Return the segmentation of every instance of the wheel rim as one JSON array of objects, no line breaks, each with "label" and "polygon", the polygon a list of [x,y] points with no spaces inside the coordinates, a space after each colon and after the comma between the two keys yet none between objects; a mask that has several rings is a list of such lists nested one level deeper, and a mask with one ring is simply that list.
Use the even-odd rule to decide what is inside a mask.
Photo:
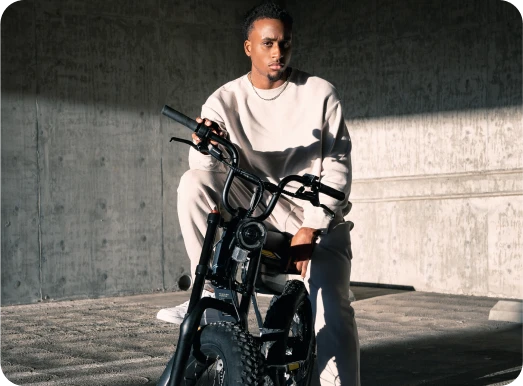
[{"label": "wheel rim", "polygon": [[[306,324],[307,319],[304,304],[302,303],[297,309],[289,328],[289,333],[287,338],[286,353],[286,361],[290,362],[307,359],[307,355],[309,348],[307,338],[309,330],[313,327]],[[300,384],[307,378],[308,372],[312,364],[311,357],[310,356],[308,362],[298,370],[285,374],[285,385],[287,386]],[[275,385],[273,381],[268,375],[265,379],[265,386],[270,386]],[[264,343],[264,348],[265,354],[270,347],[270,342]]]},{"label": "wheel rim", "polygon": [[[308,333],[308,329],[313,327],[305,324],[306,319],[304,307],[300,306],[293,318],[289,331],[288,341],[286,350],[288,355],[290,354],[290,360],[293,361],[307,359],[306,356],[309,348],[306,341]],[[290,376],[287,382],[288,385],[295,385],[299,382],[303,381],[307,376],[309,369],[311,365],[309,357],[309,362],[296,371],[290,374]]]},{"label": "wheel rim", "polygon": [[194,370],[193,378],[186,377],[185,382],[185,386],[226,386],[226,365],[222,358],[219,354],[211,353],[206,356],[207,362],[203,364],[197,361],[193,362]]}]

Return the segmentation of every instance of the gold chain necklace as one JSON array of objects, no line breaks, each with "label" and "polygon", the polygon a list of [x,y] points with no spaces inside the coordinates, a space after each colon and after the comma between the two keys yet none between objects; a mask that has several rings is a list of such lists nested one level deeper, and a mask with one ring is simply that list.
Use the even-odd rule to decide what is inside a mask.
[{"label": "gold chain necklace", "polygon": [[271,98],[264,98],[258,94],[252,82],[251,72],[248,73],[248,78],[255,93],[260,99],[267,101],[271,101],[277,99],[285,90],[289,82],[290,77],[292,72],[292,69],[290,69],[289,76],[288,74],[287,79],[280,93],[275,96]]}]

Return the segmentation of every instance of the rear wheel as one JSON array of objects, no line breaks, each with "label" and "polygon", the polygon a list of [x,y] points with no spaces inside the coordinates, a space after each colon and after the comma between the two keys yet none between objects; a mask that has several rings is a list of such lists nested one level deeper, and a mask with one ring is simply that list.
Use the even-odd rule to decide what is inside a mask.
[{"label": "rear wheel", "polygon": [[[283,338],[276,341],[264,343],[263,351],[266,356],[269,376],[266,380],[266,384],[280,386],[289,385],[309,386],[315,353],[315,340],[312,308],[304,283],[297,280],[287,281],[282,295],[274,297],[268,310],[263,328],[284,330]],[[293,364],[291,369],[284,371],[276,371],[275,365]]]},{"label": "rear wheel", "polygon": [[263,385],[264,367],[264,359],[261,354],[259,345],[251,335],[242,330],[240,326],[230,323],[221,322],[203,327],[200,335],[199,342],[195,344],[192,354],[188,359],[183,386],[253,386]]}]

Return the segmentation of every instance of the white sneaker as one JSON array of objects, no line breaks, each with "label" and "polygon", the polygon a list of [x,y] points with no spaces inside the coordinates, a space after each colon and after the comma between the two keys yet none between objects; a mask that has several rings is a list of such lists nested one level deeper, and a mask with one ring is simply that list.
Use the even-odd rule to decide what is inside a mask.
[{"label": "white sneaker", "polygon": [[[183,321],[188,310],[189,301],[187,301],[175,307],[162,309],[157,313],[157,319],[165,321],[170,323],[181,324]],[[224,321],[228,321],[235,322],[234,318],[219,311],[215,309],[206,309],[203,314],[199,325],[205,325],[213,322]],[[210,297],[214,298],[215,294],[211,292],[204,289],[202,293],[202,297]]]},{"label": "white sneaker", "polygon": [[349,300],[352,302],[356,301],[356,299],[352,291],[352,290],[349,289]]}]

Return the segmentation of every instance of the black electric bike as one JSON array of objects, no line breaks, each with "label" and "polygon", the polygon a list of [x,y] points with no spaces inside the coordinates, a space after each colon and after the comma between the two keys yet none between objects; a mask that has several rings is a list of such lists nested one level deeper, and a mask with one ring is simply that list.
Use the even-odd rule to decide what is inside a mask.
[{"label": "black electric bike", "polygon": [[[267,230],[263,222],[271,213],[282,194],[308,201],[334,215],[330,210],[319,202],[319,192],[340,200],[344,199],[343,193],[322,184],[316,175],[291,175],[283,178],[277,186],[239,168],[239,153],[231,142],[214,133],[212,129],[187,117],[166,105],[161,113],[192,130],[202,140],[197,145],[190,141],[174,137],[170,140],[187,144],[205,154],[209,154],[229,168],[222,195],[222,205],[232,216],[227,222],[216,209],[208,215],[206,232],[198,266],[196,270],[187,313],[181,326],[176,350],[158,382],[158,386],[221,385],[231,386],[270,385],[309,385],[315,356],[314,316],[306,288],[301,280],[290,280],[280,287],[269,279],[277,275],[296,274],[290,251],[291,235]],[[229,201],[229,193],[235,177],[253,185],[253,193],[249,208],[233,208]],[[201,314],[209,308],[218,310],[236,322],[221,322],[200,326]],[[256,300],[256,292],[271,293],[275,295],[263,320]],[[248,327],[248,314],[252,302],[260,332],[259,336],[250,335]],[[255,210],[260,207],[265,191],[272,195],[261,214],[254,216]],[[210,282],[214,288],[215,298],[201,296],[206,282]],[[292,181],[302,185],[293,192],[284,189]],[[221,239],[215,243],[218,228],[222,229]],[[220,145],[213,147],[211,141]]]}]

